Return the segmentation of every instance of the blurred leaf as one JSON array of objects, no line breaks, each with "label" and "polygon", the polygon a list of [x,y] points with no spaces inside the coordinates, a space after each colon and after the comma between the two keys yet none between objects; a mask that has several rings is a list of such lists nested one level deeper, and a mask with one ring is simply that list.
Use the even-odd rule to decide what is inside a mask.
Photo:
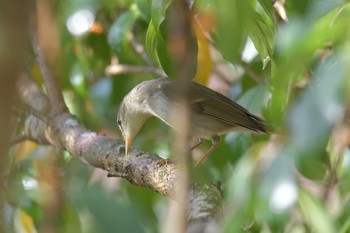
[{"label": "blurred leaf", "polygon": [[[132,32],[132,28],[135,22],[139,15],[137,11],[126,11],[118,17],[111,27],[108,34],[108,42],[113,50],[118,54],[123,52],[123,46],[128,43],[128,34]],[[126,52],[125,50],[124,53]]]},{"label": "blurred leaf", "polygon": [[[64,205],[61,208],[62,211],[60,215],[60,221],[59,232],[68,232],[81,233],[86,232],[86,229],[89,229],[89,226],[84,226],[85,222],[81,220],[83,220],[81,213],[77,207],[77,206],[73,204],[72,205],[73,201],[66,197],[65,202],[61,203]],[[84,229],[85,231],[82,230]]]},{"label": "blurred leaf", "polygon": [[140,19],[141,17],[144,21],[149,22],[151,18],[151,7],[152,1],[146,0],[135,0],[137,1],[133,1],[137,4],[138,10],[140,14]]},{"label": "blurred leaf", "polygon": [[252,177],[254,173],[255,167],[254,169],[254,164],[252,160],[253,159],[248,156],[241,158],[236,165],[229,182],[227,183],[229,184],[228,189],[228,197],[230,201],[233,205],[243,205],[251,198],[252,192],[251,186],[252,182]]},{"label": "blurred leaf", "polygon": [[18,152],[15,154],[14,163],[16,163],[20,162],[28,157],[33,150],[38,146],[35,142],[27,140],[25,140],[25,141],[19,144],[18,147]]},{"label": "blurred leaf", "polygon": [[224,226],[225,232],[242,232],[242,228],[251,228],[251,226],[254,222],[251,217],[252,212],[252,208],[254,200],[254,183],[253,179],[254,169],[254,162],[250,157],[246,156],[241,158],[235,165],[231,175],[229,178],[227,187],[224,191],[228,194],[225,197],[226,201],[225,207],[228,212],[233,212],[232,214],[225,216]]},{"label": "blurred leaf", "polygon": [[[338,171],[341,177],[343,177],[345,179],[349,179],[350,177],[350,148],[345,148],[342,156],[341,160],[338,165]],[[341,156],[338,154],[337,152],[337,156]],[[336,164],[336,161],[335,162]]]},{"label": "blurred leaf", "polygon": [[[40,199],[38,198],[34,199],[36,200],[32,200],[25,203],[21,203],[21,208],[27,215],[31,217],[31,218],[34,223],[34,225],[38,226],[42,220],[43,216],[41,207],[37,199]],[[27,198],[26,196],[25,198]]]},{"label": "blurred leaf", "polygon": [[155,212],[154,208],[157,203],[157,201],[163,200],[163,196],[159,198],[159,194],[156,193],[150,190],[137,187],[128,183],[123,183],[125,193],[124,194],[126,197],[128,205],[128,208],[135,209],[137,209],[137,215],[139,218],[140,222],[142,222],[144,227],[151,227],[156,225],[156,219]]},{"label": "blurred leaf", "polygon": [[[270,104],[270,107],[274,115],[274,119],[278,125],[284,123],[284,118],[292,97],[292,89],[300,76],[305,76],[305,68],[309,63],[316,50],[320,48],[324,48],[327,44],[331,42],[333,38],[337,38],[347,31],[347,27],[345,22],[333,24],[332,21],[338,12],[331,3],[332,7],[327,8],[328,12],[322,10],[322,14],[317,14],[309,12],[302,18],[297,18],[291,23],[280,29],[277,38],[275,58],[278,62],[272,62],[271,83],[272,96]],[[316,16],[322,16],[321,18],[317,18]]]},{"label": "blurred leaf", "polygon": [[[343,117],[344,105],[344,100],[346,75],[346,71],[345,67],[348,62],[340,55],[334,55],[321,64],[316,73],[313,81],[297,103],[295,105],[292,111],[290,121],[290,129],[293,136],[291,144],[297,146],[296,150],[301,154],[317,155],[321,154],[319,150],[324,150],[326,144],[330,133],[331,127]],[[328,77],[334,77],[331,79]]]},{"label": "blurred leaf", "polygon": [[252,137],[249,133],[243,132],[230,132],[232,133],[228,133],[225,137],[225,144],[227,144],[230,149],[230,157],[226,159],[229,160],[233,163],[239,159],[239,158],[245,154],[250,147],[252,143]]},{"label": "blurred leaf", "polygon": [[306,222],[309,226],[309,228],[313,230],[313,232],[320,233],[327,233],[336,232],[332,223],[332,217],[327,214],[326,210],[322,205],[322,201],[318,200],[317,200],[305,192],[301,190],[299,197],[299,206]]},{"label": "blurred leaf", "polygon": [[309,8],[309,12],[308,15],[309,19],[314,20],[318,20],[324,16],[325,15],[337,8],[345,2],[341,0],[323,0],[321,1],[312,1]]},{"label": "blurred leaf", "polygon": [[16,232],[30,233],[34,233],[38,231],[37,230],[35,226],[32,218],[21,209],[20,208],[16,210],[15,217],[15,226]]},{"label": "blurred leaf", "polygon": [[131,232],[140,233],[144,231],[140,222],[134,219],[136,214],[133,209],[128,208],[120,203],[119,201],[112,197],[107,195],[106,192],[97,185],[94,185],[84,189],[84,190],[76,201],[82,207],[86,208],[92,216],[100,232],[113,232],[117,229],[121,232]]},{"label": "blurred leaf", "polygon": [[197,64],[197,68],[196,75],[193,79],[204,85],[207,84],[209,78],[212,71],[213,65],[212,59],[210,51],[210,45],[208,40],[205,35],[203,30],[197,21],[193,20],[193,26],[196,32],[198,47]]},{"label": "blurred leaf", "polygon": [[265,105],[265,100],[268,93],[268,86],[265,84],[261,84],[252,88],[247,91],[239,98],[237,102],[251,112],[255,114],[261,110],[261,107]]},{"label": "blurred leaf", "polygon": [[109,45],[107,42],[107,35],[104,33],[98,34],[94,34],[90,33],[87,37],[85,46],[87,46],[90,48],[94,48],[90,50],[85,52],[85,53],[88,58],[89,65],[89,69],[87,73],[87,75],[89,75],[92,69],[94,72],[94,76],[99,76],[104,75],[106,64],[110,63],[111,57],[111,53]]},{"label": "blurred leaf", "polygon": [[229,61],[234,63],[238,61],[241,56],[240,53],[243,47],[246,38],[245,29],[252,16],[253,10],[251,6],[248,1],[232,0],[228,1],[224,0],[218,0],[213,2],[213,8],[216,14],[217,21],[216,28],[216,36],[215,40],[218,48],[224,57]]},{"label": "blurred leaf", "polygon": [[106,120],[105,118],[110,115],[111,104],[110,101],[112,93],[112,80],[108,78],[102,78],[92,86],[90,88],[90,92],[92,100],[93,107],[95,111],[94,110],[95,115],[100,117],[100,121],[105,122]]},{"label": "blurred leaf", "polygon": [[76,0],[73,1],[69,0],[64,0],[66,1],[62,1],[62,5],[66,6],[65,7],[65,11],[69,14],[71,14],[75,12],[76,11],[83,9],[88,9],[92,10],[96,9],[100,5],[100,1],[98,0],[86,0],[82,1]]},{"label": "blurred leaf", "polygon": [[341,227],[339,231],[339,233],[346,233],[350,231],[350,217],[347,218],[347,219]]},{"label": "blurred leaf", "polygon": [[259,198],[258,213],[260,218],[268,220],[271,214],[277,214],[287,213],[293,206],[297,198],[297,188],[296,183],[293,172],[293,158],[285,154],[278,157],[273,160],[271,165],[264,172],[260,177],[259,192]]}]

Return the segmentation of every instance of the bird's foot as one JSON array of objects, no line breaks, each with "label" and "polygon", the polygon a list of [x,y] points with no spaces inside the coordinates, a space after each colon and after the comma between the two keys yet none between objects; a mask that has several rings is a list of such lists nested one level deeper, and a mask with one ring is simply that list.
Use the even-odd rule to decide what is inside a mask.
[{"label": "bird's foot", "polygon": [[159,167],[166,165],[171,162],[169,159],[161,159],[156,162],[156,166]]}]

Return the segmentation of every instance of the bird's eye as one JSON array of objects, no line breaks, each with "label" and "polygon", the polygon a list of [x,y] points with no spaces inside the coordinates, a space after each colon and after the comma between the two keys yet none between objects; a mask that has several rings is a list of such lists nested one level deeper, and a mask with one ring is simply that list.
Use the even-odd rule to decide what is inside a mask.
[{"label": "bird's eye", "polygon": [[118,120],[117,123],[120,129],[121,127],[122,129],[122,124],[121,120]]},{"label": "bird's eye", "polygon": [[122,121],[118,119],[117,123],[120,130],[123,132],[123,130]]}]

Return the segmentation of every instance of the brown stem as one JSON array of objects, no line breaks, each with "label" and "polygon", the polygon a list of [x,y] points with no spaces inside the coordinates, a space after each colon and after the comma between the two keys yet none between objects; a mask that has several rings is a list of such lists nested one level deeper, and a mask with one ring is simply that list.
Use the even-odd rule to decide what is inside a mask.
[{"label": "brown stem", "polygon": [[29,41],[28,32],[28,27],[29,17],[33,8],[33,2],[27,1],[12,0],[10,1],[1,1],[0,19],[1,25],[1,46],[0,68],[1,72],[0,79],[0,159],[0,232],[5,232],[9,225],[6,219],[7,213],[5,206],[9,202],[7,194],[8,178],[10,166],[10,157],[7,153],[9,146],[11,136],[14,129],[15,122],[11,111],[14,100],[15,92],[15,84],[20,72],[25,68],[25,59],[28,49],[27,45]]},{"label": "brown stem", "polygon": [[37,56],[37,58],[43,78],[48,95],[49,100],[51,108],[50,111],[50,115],[56,115],[63,112],[67,112],[67,108],[65,104],[63,96],[57,79],[47,60],[47,58],[41,49],[40,46],[36,30],[33,30],[32,35],[32,45],[35,52]]},{"label": "brown stem", "polygon": [[132,65],[114,64],[116,65],[111,65],[106,68],[106,75],[110,76],[113,75],[123,74],[130,73],[146,73],[153,74],[157,76],[165,76],[165,74],[163,70],[162,69],[151,66],[138,66]]},{"label": "brown stem", "polygon": [[257,83],[262,83],[262,81],[263,79],[252,70],[247,63],[243,62],[241,63],[243,68],[244,68],[244,70],[251,79]]},{"label": "brown stem", "polygon": [[189,94],[189,81],[194,78],[194,67],[196,67],[197,53],[194,43],[195,39],[194,31],[191,26],[192,24],[192,18],[189,6],[187,0],[181,0],[177,1],[173,1],[168,10],[169,14],[169,19],[167,27],[168,31],[167,43],[169,53],[173,67],[173,76],[176,80],[176,88],[177,92],[175,97],[179,101],[181,108],[176,114],[171,114],[175,117],[170,121],[180,122],[183,127],[181,131],[173,131],[174,135],[174,146],[172,149],[177,156],[178,165],[180,170],[177,182],[180,186],[177,194],[180,205],[170,205],[168,214],[165,225],[168,227],[163,231],[167,233],[178,232],[185,232],[187,228],[188,203],[189,181],[189,176],[187,158],[189,147],[188,135],[190,135],[190,127]]},{"label": "brown stem", "polygon": [[132,46],[137,53],[141,56],[148,66],[152,67],[156,68],[155,67],[152,61],[148,55],[147,54],[143,45],[142,45],[138,42],[133,34],[131,34],[129,38],[129,40]]}]

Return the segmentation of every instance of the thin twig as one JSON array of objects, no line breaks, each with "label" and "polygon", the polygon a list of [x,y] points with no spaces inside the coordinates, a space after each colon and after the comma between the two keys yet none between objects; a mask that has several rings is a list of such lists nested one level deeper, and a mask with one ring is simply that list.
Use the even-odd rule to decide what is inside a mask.
[{"label": "thin twig", "polygon": [[133,73],[144,73],[153,74],[157,76],[165,76],[165,74],[163,70],[162,69],[151,66],[137,66],[131,65],[117,64],[113,64],[115,65],[110,65],[106,68],[105,73],[109,76],[122,74]]},{"label": "thin twig", "polygon": [[248,64],[242,61],[241,64],[244,70],[251,79],[257,83],[262,83],[263,81],[262,77],[261,77],[257,74],[250,68]]},{"label": "thin twig", "polygon": [[147,54],[145,49],[144,46],[139,43],[136,39],[134,35],[134,34],[131,33],[128,38],[131,44],[134,49],[142,58],[147,64],[147,65],[151,67],[155,67],[155,66],[151,59]]},{"label": "thin twig", "polygon": [[217,77],[226,84],[230,86],[232,85],[232,81],[227,78],[227,77],[221,69],[215,68],[214,69],[213,73],[216,74]]}]

